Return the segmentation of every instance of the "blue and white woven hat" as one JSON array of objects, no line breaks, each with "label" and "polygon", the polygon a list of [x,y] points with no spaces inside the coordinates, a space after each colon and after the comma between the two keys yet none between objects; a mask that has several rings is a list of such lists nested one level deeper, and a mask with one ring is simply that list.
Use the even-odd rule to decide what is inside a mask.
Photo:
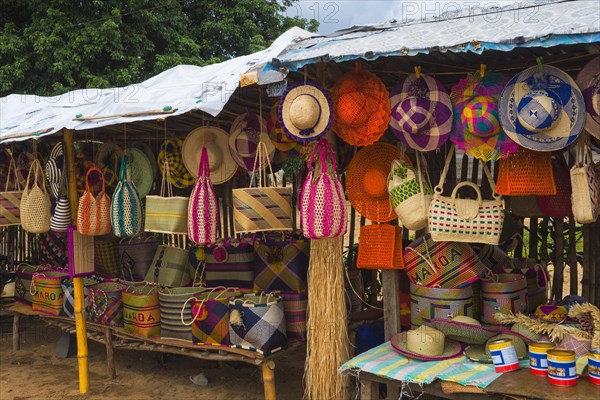
[{"label": "blue and white woven hat", "polygon": [[509,81],[502,94],[499,105],[500,120],[503,129],[513,141],[528,149],[538,151],[554,151],[563,149],[575,141],[582,130],[585,122],[585,106],[583,96],[573,79],[566,73],[557,68],[550,66],[544,66],[541,70],[536,65],[516,75]]}]

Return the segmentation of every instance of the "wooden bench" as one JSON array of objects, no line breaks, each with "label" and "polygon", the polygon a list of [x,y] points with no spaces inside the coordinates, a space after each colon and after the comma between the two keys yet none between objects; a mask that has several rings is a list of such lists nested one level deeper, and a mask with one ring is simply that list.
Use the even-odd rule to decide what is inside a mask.
[{"label": "wooden bench", "polygon": [[[205,360],[242,362],[259,367],[261,370],[266,400],[276,400],[275,378],[274,374],[275,364],[274,360],[281,352],[266,356],[254,351],[227,347],[204,345],[198,345],[181,340],[157,338],[143,338],[131,334],[123,328],[111,327],[92,322],[86,321],[88,339],[104,344],[106,348],[108,374],[112,379],[116,378],[116,372],[113,354],[113,349],[140,350],[183,355]],[[20,350],[20,316],[33,316],[38,317],[51,326],[55,326],[63,331],[71,334],[75,333],[75,320],[67,317],[57,317],[34,311],[29,306],[17,303],[7,309],[14,314],[12,338],[13,350]]]}]

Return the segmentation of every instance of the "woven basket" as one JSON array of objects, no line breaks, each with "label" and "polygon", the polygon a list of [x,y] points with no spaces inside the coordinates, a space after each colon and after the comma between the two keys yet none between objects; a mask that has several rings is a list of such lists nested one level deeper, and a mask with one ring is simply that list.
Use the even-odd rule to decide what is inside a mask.
[{"label": "woven basket", "polygon": [[[91,167],[86,174],[86,188],[84,194],[80,197],[77,215],[77,228],[78,232],[84,235],[104,235],[111,232],[110,208],[111,204],[111,198],[106,192],[106,187],[102,171],[95,167]],[[95,172],[101,177],[102,185],[102,189],[95,197],[91,190],[89,182],[89,175]]]},{"label": "woven basket", "polygon": [[97,275],[106,278],[121,278],[122,271],[119,263],[118,242],[115,238],[110,238],[99,239],[95,239],[94,244],[94,270]]},{"label": "woven basket", "polygon": [[498,324],[492,315],[498,312],[509,312],[516,313],[527,311],[527,281],[524,275],[520,274],[499,274],[494,275],[490,278],[482,279],[482,309],[481,322],[488,324]]},{"label": "woven basket", "polygon": [[68,274],[62,271],[41,271],[33,274],[31,289],[32,299],[32,310],[41,312],[56,316],[62,315],[63,310],[63,290],[61,285],[63,281],[68,280]]},{"label": "woven basket", "polygon": [[553,173],[556,187],[556,194],[547,196],[537,196],[536,200],[539,208],[546,216],[554,218],[564,218],[570,215],[572,211],[572,204],[571,200],[572,192],[570,173],[564,158],[554,159],[552,162]]},{"label": "woven basket", "polygon": [[552,168],[552,156],[551,152],[538,152],[519,147],[516,153],[509,155],[508,158],[500,160],[499,171],[496,186],[496,192],[503,195],[512,196],[543,195],[552,195],[556,194],[556,188]]},{"label": "woven basket", "polygon": [[411,323],[413,327],[425,324],[430,324],[432,319],[450,319],[459,315],[473,317],[473,307],[474,303],[473,296],[473,291],[470,286],[458,289],[449,289],[429,287],[422,286],[410,283],[411,309]]},{"label": "woven basket", "polygon": [[386,224],[375,224],[361,227],[360,232],[357,262],[357,268],[368,269],[404,269],[404,259],[402,253],[402,228]]},{"label": "woven basket", "polygon": [[123,310],[122,293],[126,286],[117,282],[102,282],[89,287],[88,306],[88,316],[91,321],[111,326],[123,327]]},{"label": "woven basket", "polygon": [[576,163],[571,169],[570,174],[572,189],[572,212],[576,222],[586,224],[595,222],[600,212],[600,174],[597,172],[593,162],[590,144],[582,138],[576,148]]},{"label": "woven basket", "polygon": [[287,335],[288,339],[292,341],[306,341],[307,337],[307,318],[308,296],[307,292],[298,293],[290,292],[282,292],[278,294],[282,298],[284,307]]},{"label": "woven basket", "polygon": [[[35,159],[31,165],[24,190],[21,198],[20,209],[20,214],[21,224],[24,230],[33,233],[43,233],[50,231],[51,207],[51,203],[49,195],[45,185],[44,174],[40,165],[39,160]],[[33,179],[33,186],[30,188],[30,180]]]},{"label": "woven basket", "polygon": [[160,306],[158,293],[159,291],[158,287],[153,285],[128,286],[122,293],[123,305],[123,320],[124,328],[131,333],[143,337],[151,337],[160,336],[161,319],[160,316]]},{"label": "woven basket", "polygon": [[[178,339],[192,342],[192,327],[184,325],[181,321],[181,315],[182,309],[186,302],[191,297],[197,297],[206,289],[195,287],[182,287],[178,288],[166,288],[159,291],[159,299],[161,320],[160,335],[163,338]],[[184,311],[184,315],[192,315],[192,304],[188,302]]]},{"label": "woven basket", "polygon": [[20,264],[16,267],[15,276],[15,301],[24,304],[31,306],[33,297],[31,293],[31,287],[34,274],[46,271],[50,269],[49,265],[38,265]]}]

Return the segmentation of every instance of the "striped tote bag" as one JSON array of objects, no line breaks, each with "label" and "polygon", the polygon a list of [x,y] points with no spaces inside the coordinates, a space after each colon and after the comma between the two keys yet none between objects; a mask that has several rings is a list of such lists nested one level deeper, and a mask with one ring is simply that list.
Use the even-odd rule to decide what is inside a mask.
[{"label": "striped tote bag", "polygon": [[195,243],[201,245],[205,245],[213,243],[217,241],[219,218],[218,207],[218,200],[210,179],[210,170],[207,150],[203,146],[200,160],[197,179],[192,190],[188,206],[188,237]]},{"label": "striped tote bag", "polygon": [[[323,138],[314,149],[309,164],[309,173],[303,184],[301,195],[300,213],[302,224],[303,235],[311,239],[331,238],[341,236],[345,234],[347,227],[345,204],[345,197],[342,185],[337,176],[337,168],[334,155],[328,143],[327,139]],[[314,171],[314,158],[318,151],[320,170]]]},{"label": "striped tote bag", "polygon": [[71,224],[71,211],[69,201],[67,196],[66,177],[66,171],[63,171],[61,175],[58,191],[56,196],[57,200],[50,220],[50,229],[57,232],[66,232]]},{"label": "striped tote bag", "polygon": [[137,190],[131,179],[127,166],[127,155],[124,155],[121,163],[121,167],[119,173],[119,181],[112,197],[111,212],[111,221],[114,234],[118,237],[132,237],[136,235],[141,231],[143,214],[142,213],[142,204]]},{"label": "striped tote bag", "polygon": [[[84,194],[80,197],[77,216],[77,230],[80,234],[89,236],[104,235],[110,233],[111,229],[110,212],[111,199],[105,190],[105,184],[104,175],[100,169],[93,167],[88,170],[86,177],[86,188]],[[102,189],[95,197],[90,189],[89,180],[89,176],[93,173],[98,173],[102,181]]]}]

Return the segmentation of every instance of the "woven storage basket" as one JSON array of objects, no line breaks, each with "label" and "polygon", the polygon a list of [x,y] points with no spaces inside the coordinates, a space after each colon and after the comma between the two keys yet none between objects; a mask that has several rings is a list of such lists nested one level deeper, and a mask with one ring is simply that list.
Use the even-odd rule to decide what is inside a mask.
[{"label": "woven storage basket", "polygon": [[181,323],[188,324],[185,320],[185,308],[191,299],[192,303],[192,308],[191,315],[186,317],[191,318],[192,341],[197,344],[222,345],[230,345],[229,330],[229,301],[235,297],[239,292],[230,289],[220,288],[215,288],[199,294],[197,297],[188,299],[181,311]]},{"label": "woven storage basket", "polygon": [[61,285],[63,281],[68,280],[69,277],[67,273],[62,271],[42,271],[34,273],[31,287],[32,301],[32,310],[46,313],[51,315],[58,316],[62,314],[63,310],[63,299],[64,293]]},{"label": "woven storage basket", "polygon": [[[63,281],[62,285],[63,293],[64,293],[63,300],[63,311],[66,316],[71,318],[75,318],[74,303],[74,284],[72,279],[68,279],[70,280]],[[88,276],[83,278],[84,284],[84,304],[88,304],[89,286],[103,281],[103,279],[99,277],[93,276]],[[83,312],[87,319],[87,310],[84,309]]]},{"label": "woven storage basket", "polygon": [[563,157],[558,159],[553,159],[552,164],[553,172],[556,188],[556,194],[547,196],[537,196],[536,200],[539,208],[546,216],[554,218],[564,218],[570,215],[572,211],[572,201],[571,203],[572,189],[569,169]]},{"label": "woven storage basket", "polygon": [[191,297],[197,297],[206,289],[195,287],[182,287],[178,288],[169,288],[161,289],[158,294],[159,298],[161,320],[160,335],[162,338],[177,339],[192,342],[192,327],[184,325],[181,321],[181,316],[182,308],[185,305],[184,315],[192,316],[192,305],[188,302],[186,306],[186,301]]},{"label": "woven storage basket", "polygon": [[572,212],[576,222],[586,224],[595,222],[600,212],[600,175],[594,165],[589,141],[582,138],[576,146],[576,163],[571,169],[570,174],[572,189]]},{"label": "woven storage basket", "polygon": [[[25,186],[22,194],[20,206],[20,214],[21,224],[24,230],[31,233],[42,233],[50,231],[51,207],[51,201],[45,183],[44,174],[40,165],[39,160],[35,159],[31,165]],[[30,188],[30,180],[32,180],[33,185]]]},{"label": "woven storage basket", "polygon": [[32,306],[32,297],[31,290],[33,275],[35,273],[40,273],[51,269],[48,265],[30,265],[25,263],[17,265],[15,273],[15,295],[14,297],[16,302]]},{"label": "woven storage basket", "polygon": [[520,274],[498,274],[482,280],[482,309],[481,322],[489,324],[498,324],[492,315],[498,312],[511,312],[515,314],[521,312],[527,311],[527,281],[524,275]]},{"label": "woven storage basket", "polygon": [[449,319],[459,315],[473,317],[473,306],[474,304],[472,288],[470,286],[458,289],[449,289],[429,287],[422,286],[410,283],[411,309],[411,323],[413,327],[425,324],[429,325],[432,319]]},{"label": "woven storage basket", "polygon": [[556,194],[556,188],[552,168],[552,156],[551,152],[538,152],[519,147],[516,153],[510,155],[505,159],[500,160],[498,176],[496,186],[496,192],[503,195],[512,196],[543,195],[552,195]]},{"label": "woven storage basket", "polygon": [[402,231],[401,227],[384,224],[375,224],[361,227],[360,232],[357,263],[357,267],[364,269],[403,269],[404,265],[404,261],[402,253]]},{"label": "woven storage basket", "polygon": [[110,326],[123,327],[123,310],[122,293],[126,286],[117,282],[102,282],[89,287],[88,306],[88,316],[91,321]]},{"label": "woven storage basket", "polygon": [[150,267],[159,244],[158,238],[149,237],[148,238],[122,239],[118,245],[119,261],[123,278],[129,281],[143,281]]},{"label": "woven storage basket", "polygon": [[94,242],[94,272],[99,276],[106,278],[121,278],[122,271],[119,263],[118,240],[111,237],[106,237],[101,239],[96,238]]},{"label": "woven storage basket", "polygon": [[288,339],[292,341],[306,341],[307,337],[307,319],[308,297],[307,291],[299,293],[289,292],[281,292],[279,294],[283,301],[285,315],[287,335]]},{"label": "woven storage basket", "polygon": [[143,337],[151,337],[160,336],[161,320],[160,315],[159,290],[158,286],[152,285],[139,285],[137,286],[129,286],[122,292],[123,306],[123,320],[124,328],[131,333]]}]

